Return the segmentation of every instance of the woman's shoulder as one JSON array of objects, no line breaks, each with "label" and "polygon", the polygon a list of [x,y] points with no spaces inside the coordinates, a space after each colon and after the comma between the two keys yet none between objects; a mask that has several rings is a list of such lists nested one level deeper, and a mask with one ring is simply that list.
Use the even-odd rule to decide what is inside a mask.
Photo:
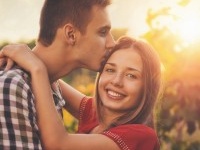
[{"label": "woman's shoulder", "polygon": [[130,137],[133,136],[133,137],[137,136],[137,138],[141,137],[145,137],[145,138],[149,137],[153,138],[151,137],[157,137],[156,132],[155,130],[150,127],[146,126],[147,125],[137,124],[129,124],[125,125],[121,125],[110,129],[104,132],[117,132],[118,134],[130,136]]},{"label": "woman's shoulder", "polygon": [[88,97],[84,97],[81,102],[79,112],[79,117],[78,132],[81,133],[89,133],[98,123],[96,116],[96,112],[94,106],[94,98]]},{"label": "woman's shoulder", "polygon": [[93,113],[93,104],[94,98],[90,97],[86,97],[88,96],[84,97],[81,101],[79,109],[79,122],[80,122],[84,119],[90,118],[87,116],[92,113]]},{"label": "woman's shoulder", "polygon": [[133,149],[146,150],[146,149],[150,150],[159,149],[159,144],[157,136],[155,130],[147,126],[140,124],[130,124],[126,125],[121,125],[110,129],[102,133],[105,135],[110,138],[114,141],[120,146],[118,147],[126,147],[131,150]]}]

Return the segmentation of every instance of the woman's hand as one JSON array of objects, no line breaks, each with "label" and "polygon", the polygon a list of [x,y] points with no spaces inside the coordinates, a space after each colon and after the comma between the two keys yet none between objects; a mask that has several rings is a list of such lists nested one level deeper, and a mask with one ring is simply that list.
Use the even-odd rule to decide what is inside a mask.
[{"label": "woman's hand", "polygon": [[2,49],[0,52],[0,67],[1,67],[6,64],[6,66],[4,70],[8,70],[14,65],[14,61],[15,62],[21,67],[30,73],[34,71],[42,68],[42,69],[46,68],[42,61],[35,55],[27,45],[21,44],[15,44],[11,45],[8,45],[2,48]]},{"label": "woman's hand", "polygon": [[3,47],[0,52],[0,69],[1,67],[4,68],[5,71],[9,70],[10,69],[11,69],[14,64],[14,61],[8,57],[7,58],[4,54],[4,51],[8,48],[9,50],[9,47],[14,47],[15,48],[19,46],[14,44],[12,45],[8,45]]}]

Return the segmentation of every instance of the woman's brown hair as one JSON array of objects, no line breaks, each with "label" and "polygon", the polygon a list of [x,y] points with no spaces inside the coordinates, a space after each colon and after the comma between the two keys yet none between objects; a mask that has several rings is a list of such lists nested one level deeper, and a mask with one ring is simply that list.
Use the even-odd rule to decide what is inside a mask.
[{"label": "woman's brown hair", "polygon": [[[151,118],[153,111],[153,109],[157,99],[159,98],[161,86],[161,65],[158,54],[156,52],[151,45],[144,41],[140,39],[136,39],[128,37],[123,37],[118,40],[116,45],[109,56],[110,56],[118,50],[120,49],[124,49],[131,48],[135,51],[137,51],[141,58],[143,63],[143,82],[144,84],[141,99],[136,109],[134,108],[127,113],[114,120],[113,121],[108,128],[120,125],[127,124],[148,124],[149,120],[147,119]],[[101,99],[98,92],[98,84],[102,71],[100,71],[98,77],[97,75],[96,84],[96,91],[95,95],[96,99],[97,114],[98,114],[99,121],[101,121],[103,116],[102,116],[101,112],[102,110],[102,106]],[[152,124],[150,125],[148,126],[152,126]],[[108,57],[107,60],[109,59]]]}]

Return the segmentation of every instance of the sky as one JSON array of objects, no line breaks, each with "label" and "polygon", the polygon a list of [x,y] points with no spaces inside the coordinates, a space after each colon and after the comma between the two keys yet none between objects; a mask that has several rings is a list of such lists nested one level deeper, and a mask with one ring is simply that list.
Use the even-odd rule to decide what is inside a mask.
[{"label": "sky", "polygon": [[[39,17],[41,8],[44,0],[0,0],[0,41],[5,41],[16,42],[22,40],[31,40],[37,38],[38,33],[39,29]],[[151,8],[155,10],[167,5],[173,5],[174,1],[179,1],[177,0],[114,0],[110,7],[110,13],[112,25],[113,28],[121,27],[124,28],[129,28],[130,33],[134,36],[138,36],[147,31],[148,27],[145,22],[147,11]]]}]

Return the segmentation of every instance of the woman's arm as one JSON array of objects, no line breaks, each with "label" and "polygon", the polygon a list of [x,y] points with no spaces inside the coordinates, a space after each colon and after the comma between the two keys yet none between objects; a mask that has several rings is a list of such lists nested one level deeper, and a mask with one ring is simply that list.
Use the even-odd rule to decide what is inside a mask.
[{"label": "woman's arm", "polygon": [[[117,144],[107,137],[103,135],[99,134],[68,134],[64,127],[56,110],[53,102],[53,98],[51,94],[51,89],[49,83],[47,72],[45,67],[42,65],[35,69],[31,69],[32,83],[33,91],[35,95],[36,101],[36,109],[38,113],[38,123],[41,133],[42,141],[45,147],[45,149],[60,150],[58,149],[73,150],[103,150],[101,149],[110,150],[119,150]],[[38,83],[42,83],[41,85]]]},{"label": "woman's arm", "polygon": [[45,66],[31,51],[23,50],[18,50],[12,51],[8,49],[0,52],[0,57],[8,57],[12,59],[17,62],[19,66],[20,66],[26,70],[31,73],[32,83],[33,92],[35,96],[35,100],[37,115],[37,119],[39,128],[41,133],[41,137],[44,148],[50,150],[58,150],[62,149],[69,150],[103,150],[101,149],[110,150],[120,150],[116,143],[109,138],[103,135],[99,134],[70,134],[66,131],[58,114],[54,104],[48,77],[47,71]]},{"label": "woman's arm", "polygon": [[74,88],[63,81],[61,80],[59,80],[59,84],[61,88],[62,94],[63,97],[66,102],[66,103],[65,107],[67,111],[69,111],[72,115],[78,119],[79,115],[79,108],[81,101],[85,96],[84,94],[75,89]]},{"label": "woman's arm", "polygon": [[[72,87],[73,86],[68,85],[68,84],[61,80],[59,80],[59,84],[62,92],[62,95],[64,99],[66,102],[65,108],[75,117],[78,119],[79,108],[81,100],[86,96],[85,95]],[[11,44],[13,45],[8,45],[2,48],[4,49],[1,50],[0,63],[0,67],[2,67],[6,64],[5,68],[3,69],[6,71],[10,69],[14,64],[14,61],[5,57],[5,55],[9,55],[9,57],[14,57],[10,55],[18,55],[24,53],[25,56],[27,54],[25,53],[31,52],[31,50],[27,45],[23,44]],[[18,61],[24,61],[23,57],[21,60]],[[4,56],[3,53],[6,53]],[[27,60],[28,61],[32,59]],[[7,53],[8,52],[10,53]]]}]

